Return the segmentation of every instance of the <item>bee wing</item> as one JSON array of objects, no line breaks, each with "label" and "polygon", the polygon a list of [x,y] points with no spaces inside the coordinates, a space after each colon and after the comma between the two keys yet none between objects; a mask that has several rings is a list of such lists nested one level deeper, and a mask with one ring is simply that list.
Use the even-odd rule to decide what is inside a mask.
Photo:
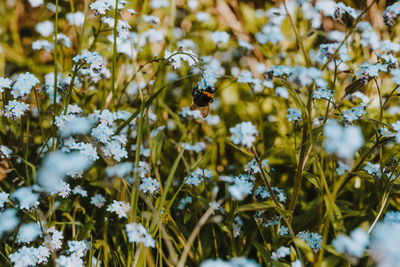
[{"label": "bee wing", "polygon": [[200,109],[200,107],[194,103],[193,103],[190,108],[190,111],[192,111]]},{"label": "bee wing", "polygon": [[203,118],[206,118],[208,116],[210,108],[210,104],[206,105],[208,106],[200,107],[200,109],[199,109],[201,114]]},{"label": "bee wing", "polygon": [[203,118],[206,118],[208,116],[210,107],[210,104],[206,105],[208,106],[201,107],[193,103],[191,107],[190,108],[191,111],[198,110],[199,110]]}]

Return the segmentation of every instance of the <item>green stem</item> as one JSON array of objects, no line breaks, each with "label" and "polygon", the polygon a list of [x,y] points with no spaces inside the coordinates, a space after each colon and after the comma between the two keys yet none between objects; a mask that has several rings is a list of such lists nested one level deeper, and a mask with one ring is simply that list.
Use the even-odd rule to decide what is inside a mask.
[{"label": "green stem", "polygon": [[284,8],[287,15],[292,28],[295,34],[297,43],[299,46],[303,54],[306,64],[307,67],[311,65],[311,62],[309,56],[306,51],[304,47],[303,43],[296,26],[286,6],[285,0],[283,2],[283,4]]},{"label": "green stem", "polygon": [[389,193],[385,192],[383,196],[381,208],[380,209],[377,216],[376,217],[373,223],[369,229],[368,232],[369,235],[380,218],[386,206],[387,201],[389,197]]},{"label": "green stem", "polygon": [[134,176],[132,189],[131,200],[131,215],[128,222],[132,222],[136,221],[136,216],[138,199],[139,195],[138,193],[140,181],[140,177],[138,176],[138,172],[140,156],[140,149],[142,141],[143,132],[144,114],[144,103],[142,100],[140,111],[139,124],[136,143],[135,163],[134,170]]},{"label": "green stem", "polygon": [[[294,187],[289,207],[289,210],[293,213],[295,208],[300,189],[301,185],[302,177],[303,170],[305,166],[306,156],[306,151],[308,147],[307,142],[308,144],[308,125],[305,123],[303,126],[303,128],[300,155],[299,159],[295,178]],[[309,118],[305,118],[305,120],[311,120],[311,108],[312,98],[312,94],[310,91],[307,103],[307,113],[309,113],[304,115],[310,116]]]},{"label": "green stem", "polygon": [[386,98],[384,103],[383,103],[382,108],[383,110],[386,106],[386,105],[391,97],[392,97],[395,91],[398,90],[399,86],[398,84],[391,92],[387,98]]},{"label": "green stem", "polygon": [[87,22],[88,8],[88,0],[85,0],[84,9],[84,22],[82,26],[81,34],[80,35],[78,49],[77,54],[80,54],[81,52],[82,47],[82,43],[84,35]]},{"label": "green stem", "polygon": [[353,26],[348,32],[343,40],[332,55],[328,58],[327,62],[325,63],[321,69],[322,70],[324,70],[328,65],[338,54],[341,48],[350,36],[354,31],[357,25],[361,20],[364,14],[368,13],[367,12],[372,6],[375,2],[378,2],[378,0],[374,0],[363,12],[362,11],[358,17],[357,17]]},{"label": "green stem", "polygon": [[[187,75],[180,78],[170,82],[161,87],[159,90],[149,97],[147,101],[145,103],[145,108],[147,108],[158,95],[167,87],[171,85],[176,82],[180,81],[189,77],[197,76],[195,75]],[[118,127],[115,133],[115,135],[119,134],[127,125],[136,118],[140,111],[139,109],[134,113]]]},{"label": "green stem", "polygon": [[[335,67],[334,70],[334,76],[332,85],[331,89],[331,93],[333,94],[335,89],[336,80],[337,76],[337,70],[338,66],[336,62],[336,60],[334,60]],[[328,118],[328,115],[330,104],[332,102],[332,104],[335,105],[333,102],[333,101],[329,101],[328,99],[328,101],[325,114],[324,120],[322,124],[322,125],[326,125],[325,124]]]},{"label": "green stem", "polygon": [[56,102],[57,94],[57,86],[58,80],[57,82],[58,74],[58,64],[57,60],[58,54],[57,55],[58,49],[58,39],[57,41],[58,35],[58,0],[56,0],[55,24],[54,49],[54,84],[53,105],[53,126],[52,124],[53,135],[52,150],[54,150],[56,145],[55,140],[56,132],[55,119],[57,112]]},{"label": "green stem", "polygon": [[[116,80],[116,68],[117,48],[117,29],[118,19],[117,21],[118,13],[118,0],[115,0],[114,22],[113,33],[113,47],[112,66],[112,93],[113,97],[116,97],[115,78]],[[112,101],[113,105],[114,107],[114,101]]]}]

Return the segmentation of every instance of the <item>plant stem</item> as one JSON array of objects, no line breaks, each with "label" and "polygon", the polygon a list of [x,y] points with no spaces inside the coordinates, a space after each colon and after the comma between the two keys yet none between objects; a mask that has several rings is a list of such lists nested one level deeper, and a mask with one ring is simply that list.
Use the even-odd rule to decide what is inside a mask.
[{"label": "plant stem", "polygon": [[128,222],[132,222],[136,221],[136,216],[138,199],[139,195],[138,194],[139,190],[140,178],[138,174],[139,163],[140,157],[140,149],[142,141],[143,132],[144,114],[144,103],[143,100],[141,104],[140,113],[138,131],[136,143],[135,163],[134,168],[134,176],[132,189],[131,200],[131,215]]},{"label": "plant stem", "polygon": [[368,233],[369,235],[380,218],[386,206],[387,201],[389,197],[389,193],[385,192],[383,198],[382,204],[378,214],[375,219],[372,225],[371,226],[368,231]]},{"label": "plant stem", "polygon": [[[177,265],[177,267],[184,267],[186,262],[187,257],[190,249],[196,237],[200,232],[202,226],[207,222],[208,218],[212,215],[214,211],[214,207],[209,207],[208,209],[199,220],[197,224],[192,232],[189,237],[183,251],[181,256]],[[216,203],[219,205],[223,202],[220,200]]]},{"label": "plant stem", "polygon": [[[293,213],[295,208],[300,189],[301,185],[302,178],[302,174],[305,166],[306,161],[308,157],[306,157],[306,152],[308,148],[308,125],[304,123],[303,128],[302,137],[299,160],[296,173],[294,187],[289,207],[289,210]],[[311,112],[312,94],[310,91],[307,103],[307,111],[309,118],[304,118],[311,120]]]},{"label": "plant stem", "polygon": [[295,34],[297,43],[299,46],[303,54],[305,61],[307,67],[311,65],[311,62],[309,56],[305,50],[303,43],[300,37],[299,33],[295,24],[288,10],[286,5],[286,1],[284,0],[283,3],[284,8],[287,15],[292,28]]},{"label": "plant stem", "polygon": [[265,171],[262,165],[262,162],[258,156],[256,150],[254,146],[252,148],[252,152],[258,164],[260,171],[261,175],[266,186],[275,204],[278,208],[282,208],[282,205],[277,199],[267,178],[265,174]]},{"label": "plant stem", "polygon": [[55,23],[54,49],[54,80],[53,107],[53,123],[52,127],[53,133],[52,150],[54,150],[56,146],[55,138],[56,134],[55,118],[57,113],[56,101],[57,97],[57,86],[58,80],[57,82],[58,74],[58,53],[58,46],[58,42],[57,38],[58,34],[58,0],[56,0]]},{"label": "plant stem", "polygon": [[[117,48],[117,29],[118,19],[117,21],[118,13],[118,0],[115,0],[114,22],[113,33],[113,47],[112,66],[112,93],[113,97],[116,97],[115,78],[116,80],[116,68]],[[111,101],[113,104],[114,107],[114,101]]]},{"label": "plant stem", "polygon": [[354,31],[357,25],[361,20],[364,14],[368,12],[368,11],[372,6],[375,2],[378,2],[378,0],[374,0],[365,10],[361,12],[359,16],[357,17],[353,26],[348,32],[345,36],[345,37],[338,47],[337,47],[335,51],[328,59],[321,69],[322,70],[323,70],[327,67],[331,60],[333,60],[338,54],[341,48]]}]

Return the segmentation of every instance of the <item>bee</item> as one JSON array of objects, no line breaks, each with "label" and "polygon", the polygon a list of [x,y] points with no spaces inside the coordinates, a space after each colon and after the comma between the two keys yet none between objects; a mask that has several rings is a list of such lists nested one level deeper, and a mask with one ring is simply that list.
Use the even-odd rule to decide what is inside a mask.
[{"label": "bee", "polygon": [[206,87],[199,85],[202,83],[198,82],[195,86],[192,91],[193,102],[190,108],[191,111],[195,110],[199,110],[203,118],[205,118],[209,115],[210,105],[213,101],[215,90],[214,86],[204,86]]}]

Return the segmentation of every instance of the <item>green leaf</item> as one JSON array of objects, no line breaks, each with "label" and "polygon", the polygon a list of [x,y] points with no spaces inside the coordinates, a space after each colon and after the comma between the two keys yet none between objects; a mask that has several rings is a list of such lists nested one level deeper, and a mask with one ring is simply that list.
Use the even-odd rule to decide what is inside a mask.
[{"label": "green leaf", "polygon": [[92,230],[96,229],[94,228],[95,222],[91,217],[87,216],[86,215],[85,223],[81,229],[79,230],[78,235],[78,240],[83,240],[88,239],[88,238],[90,235],[91,230]]},{"label": "green leaf", "polygon": [[264,262],[264,266],[266,266],[270,265],[271,261],[270,257],[268,256],[270,255],[268,251],[267,251],[263,245],[258,242],[255,241],[253,244],[256,248],[259,253],[260,251],[260,255]]},{"label": "green leaf", "polygon": [[303,178],[304,177],[312,184],[313,184],[316,189],[321,190],[321,185],[319,184],[319,180],[314,174],[310,173],[306,172],[308,173],[303,174]]},{"label": "green leaf", "polygon": [[262,209],[274,208],[275,206],[274,202],[270,200],[270,201],[261,202],[248,204],[242,205],[237,208],[236,213],[239,213],[249,211],[264,210]]},{"label": "green leaf", "polygon": [[294,238],[294,242],[296,245],[303,253],[306,257],[308,261],[312,263],[315,260],[313,251],[312,250],[307,244],[305,241],[299,238]]}]

